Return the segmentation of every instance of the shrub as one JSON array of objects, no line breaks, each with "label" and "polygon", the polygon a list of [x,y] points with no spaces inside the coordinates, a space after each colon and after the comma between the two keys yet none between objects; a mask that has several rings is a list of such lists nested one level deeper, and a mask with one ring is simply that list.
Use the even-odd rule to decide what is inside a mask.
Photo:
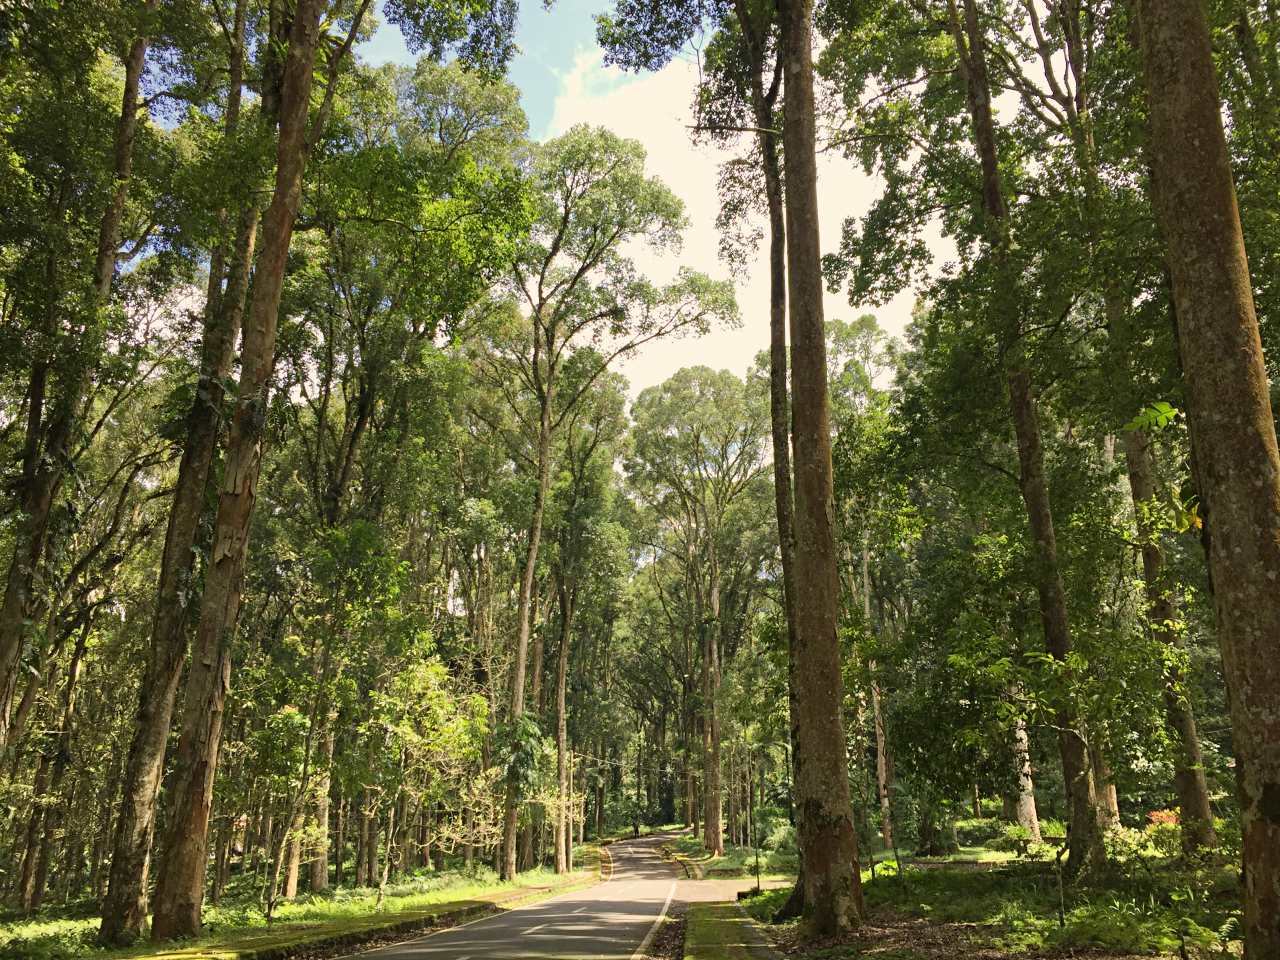
[{"label": "shrub", "polygon": [[1001,836],[1005,825],[1001,820],[995,817],[963,819],[956,821],[956,830],[959,843],[964,846],[977,846],[986,845],[992,840]]},{"label": "shrub", "polygon": [[798,849],[798,842],[795,827],[785,821],[773,825],[771,829],[766,835],[762,845],[765,849],[782,853],[795,853]]}]

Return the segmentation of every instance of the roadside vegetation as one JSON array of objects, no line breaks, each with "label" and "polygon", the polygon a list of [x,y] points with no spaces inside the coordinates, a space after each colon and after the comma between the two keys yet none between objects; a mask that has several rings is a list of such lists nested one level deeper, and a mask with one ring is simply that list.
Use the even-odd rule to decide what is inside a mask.
[{"label": "roadside vegetation", "polygon": [[[1280,463],[1275,414],[1280,346],[1280,3],[1259,0],[597,0],[594,23],[605,66],[638,73],[694,55],[691,138],[719,156],[719,266],[689,269],[687,183],[662,181],[648,145],[599,125],[531,133],[520,90],[507,77],[522,22],[548,25],[548,5],[504,0],[0,0],[0,925],[8,956],[66,958],[348,924],[574,879],[582,845],[679,823],[673,850],[718,883],[760,874],[779,886],[758,903],[792,939],[848,952],[883,923],[902,933],[899,954],[956,934],[970,951],[1103,950],[1280,958]],[[400,32],[413,59],[377,66],[360,55],[378,28]],[[760,344],[732,370],[702,336]],[[626,363],[657,343],[680,360],[663,370]]]},{"label": "roadside vegetation", "polygon": [[179,945],[145,945],[123,948],[104,947],[97,941],[97,920],[92,903],[72,904],[19,920],[8,920],[0,926],[0,958],[7,960],[52,960],[184,957],[193,960],[233,960],[267,948],[313,950],[329,946],[353,945],[398,931],[407,936],[416,920],[424,931],[435,922],[448,923],[471,916],[470,911],[509,906],[576,884],[592,882],[597,876],[598,858],[593,847],[579,852],[579,870],[565,875],[544,867],[522,873],[513,882],[503,882],[490,867],[451,868],[436,872],[419,871],[380,888],[335,888],[282,903],[268,920],[256,884],[251,877],[229,886],[220,903],[207,909],[202,938]]}]

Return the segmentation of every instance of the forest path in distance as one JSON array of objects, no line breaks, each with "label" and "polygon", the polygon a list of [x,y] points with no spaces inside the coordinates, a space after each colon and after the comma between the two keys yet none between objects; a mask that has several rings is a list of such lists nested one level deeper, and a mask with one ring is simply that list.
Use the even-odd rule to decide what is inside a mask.
[{"label": "forest path in distance", "polygon": [[663,861],[657,849],[665,838],[657,836],[610,845],[613,867],[608,879],[595,885],[420,938],[358,955],[364,960],[549,960],[629,960],[640,951],[672,904],[696,900],[732,898],[735,894],[719,882],[686,880],[672,864]]}]

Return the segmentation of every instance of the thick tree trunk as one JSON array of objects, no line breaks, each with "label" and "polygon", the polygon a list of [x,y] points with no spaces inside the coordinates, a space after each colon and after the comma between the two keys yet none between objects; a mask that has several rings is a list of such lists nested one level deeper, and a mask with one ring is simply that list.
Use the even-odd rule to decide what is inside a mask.
[{"label": "thick tree trunk", "polygon": [[187,690],[172,804],[157,887],[152,935],[155,940],[197,936],[200,932],[207,850],[208,820],[221,735],[224,702],[230,685],[231,641],[238,615],[249,534],[263,449],[263,430],[274,358],[279,307],[286,260],[300,196],[306,158],[310,91],[324,0],[298,0],[286,61],[281,105],[275,190],[264,218],[262,251],[255,271],[252,302],[242,350],[242,370],[227,449],[225,472]]},{"label": "thick tree trunk", "polygon": [[1193,453],[1212,532],[1209,555],[1217,627],[1229,697],[1243,833],[1244,923],[1245,956],[1255,960],[1280,956],[1280,659],[1274,654],[1280,632],[1280,455],[1230,164],[1223,131],[1209,29],[1200,0],[1136,0],[1148,94],[1154,197],[1168,250]]},{"label": "thick tree trunk", "polygon": [[329,835],[331,773],[334,755],[335,735],[332,726],[334,720],[331,716],[326,725],[314,810],[314,821],[317,831],[317,845],[309,865],[309,886],[312,893],[328,890]]},{"label": "thick tree trunk", "polygon": [[819,234],[811,32],[812,4],[807,0],[780,2],[786,104],[784,142],[792,370],[795,489],[795,670],[798,743],[795,783],[798,803],[806,918],[816,934],[845,931],[860,921],[863,911],[856,836],[851,806],[842,709],[842,673],[836,628],[839,590],[834,542],[832,470]]},{"label": "thick tree trunk", "polygon": [[1029,739],[1025,720],[1019,715],[1014,723],[1013,738],[1013,758],[1016,781],[1016,788],[1013,798],[1013,813],[1017,823],[1027,831],[1030,841],[1040,843],[1042,839],[1035,798]]},{"label": "thick tree trunk", "polygon": [[126,765],[121,806],[115,829],[110,875],[99,936],[102,943],[119,945],[131,942],[140,936],[147,912],[146,891],[151,836],[170,729],[186,653],[190,603],[195,599],[192,587],[194,547],[205,504],[205,493],[220,431],[224,383],[231,370],[245,302],[258,220],[257,205],[247,207],[239,226],[226,292],[207,307],[200,379],[187,422],[187,438],[177,476],[161,563],[149,654]]},{"label": "thick tree trunk", "polygon": [[284,899],[291,900],[297,896],[301,862],[301,840],[300,835],[305,824],[304,813],[300,808],[291,821],[285,846],[285,877],[282,894]]},{"label": "thick tree trunk", "polygon": [[1114,781],[1112,772],[1101,744],[1095,738],[1090,741],[1090,763],[1095,775],[1095,788],[1098,798],[1098,813],[1099,825],[1105,831],[1119,826],[1118,792]]}]

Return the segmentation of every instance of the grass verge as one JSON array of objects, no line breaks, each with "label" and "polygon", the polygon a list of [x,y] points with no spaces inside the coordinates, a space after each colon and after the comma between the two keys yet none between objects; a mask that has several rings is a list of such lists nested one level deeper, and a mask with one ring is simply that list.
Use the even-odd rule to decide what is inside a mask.
[{"label": "grass verge", "polygon": [[122,949],[104,949],[96,946],[97,917],[42,917],[0,925],[0,960],[262,960],[285,960],[304,952],[309,956],[336,952],[376,940],[410,936],[444,925],[451,925],[596,882],[599,870],[599,850],[590,847],[581,860],[587,868],[561,878],[546,870],[529,871],[510,883],[500,883],[490,877],[453,872],[411,879],[389,888],[379,909],[376,890],[338,890],[329,895],[304,898],[282,905],[269,926],[254,904],[210,909],[206,918],[207,936],[198,940],[158,945],[142,944]]},{"label": "grass verge", "polygon": [[684,960],[759,960],[773,955],[771,951],[760,945],[748,919],[744,917],[735,903],[705,903],[691,905],[687,913],[684,946]]},{"label": "grass verge", "polygon": [[[1082,950],[1105,956],[1156,955],[1194,957],[1222,956],[1238,933],[1234,879],[1230,869],[1209,866],[1197,872],[1157,871],[1104,878],[1094,885],[1065,886],[1060,900],[1056,873],[1051,864],[1026,861],[977,870],[939,864],[904,868],[900,876],[891,865],[881,865],[874,881],[866,870],[862,875],[869,923],[841,952],[810,952],[811,957],[855,957],[864,953],[889,956],[931,957],[945,955],[947,938],[963,936],[969,956],[1071,955]],[[786,888],[767,891],[742,903],[749,914],[762,923],[769,923],[791,891]],[[799,938],[795,923],[771,928],[785,941]],[[923,947],[924,940],[936,939],[940,953]],[[903,939],[911,946],[897,947]]]}]

